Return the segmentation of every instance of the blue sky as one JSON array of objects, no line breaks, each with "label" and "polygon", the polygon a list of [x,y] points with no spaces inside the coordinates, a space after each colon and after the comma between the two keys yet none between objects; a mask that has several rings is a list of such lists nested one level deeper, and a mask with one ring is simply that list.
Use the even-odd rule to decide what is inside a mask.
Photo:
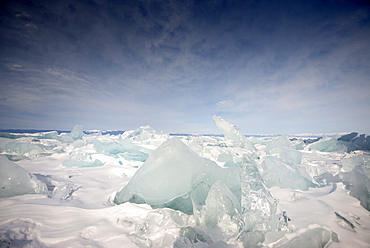
[{"label": "blue sky", "polygon": [[275,0],[259,1],[216,0],[212,1],[151,1],[108,1],[102,0],[80,1],[42,1],[38,0],[22,1],[13,0],[0,4],[0,128],[72,129],[75,124],[83,125],[85,129],[135,129],[142,125],[150,125],[157,130],[175,133],[220,133],[212,119],[212,115],[219,115],[238,126],[246,134],[270,133],[275,134],[304,133],[320,133],[356,131],[370,134],[370,5],[363,1],[327,1],[305,0],[279,1]]}]

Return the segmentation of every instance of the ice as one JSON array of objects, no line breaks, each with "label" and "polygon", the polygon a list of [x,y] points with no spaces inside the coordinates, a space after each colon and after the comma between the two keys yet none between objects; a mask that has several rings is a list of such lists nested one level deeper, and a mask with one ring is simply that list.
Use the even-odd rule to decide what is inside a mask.
[{"label": "ice", "polygon": [[233,141],[236,145],[247,148],[249,150],[254,150],[253,145],[246,138],[242,133],[238,126],[230,123],[218,116],[214,115],[213,118],[217,127],[221,130],[227,139]]},{"label": "ice", "polygon": [[319,151],[324,152],[338,152],[343,153],[352,151],[356,150],[356,148],[354,144],[350,142],[344,141],[339,140],[335,138],[332,138],[328,139],[323,139],[317,142],[313,143],[309,146],[310,149]]},{"label": "ice", "polygon": [[264,231],[277,229],[279,224],[279,216],[277,212],[277,202],[266,188],[263,180],[259,172],[257,163],[256,163],[254,158],[250,156],[244,156],[243,169],[241,175],[241,188],[242,194],[241,199],[242,217],[244,225],[243,230],[249,232],[255,230],[260,230]]},{"label": "ice", "polygon": [[360,166],[364,168],[369,167],[370,167],[370,155],[360,154],[358,155],[347,158],[345,158],[341,159],[342,167],[346,172],[348,172],[352,170],[355,166]]},{"label": "ice", "polygon": [[337,139],[340,141],[344,141],[349,142],[357,136],[359,134],[356,132],[352,132],[352,133],[344,135]]},{"label": "ice", "polygon": [[135,142],[139,142],[142,144],[153,145],[158,147],[161,143],[169,138],[169,135],[161,132],[158,132],[154,129],[148,125],[146,126],[142,126],[135,130],[127,131],[121,135],[121,138],[131,140]]},{"label": "ice", "polygon": [[5,149],[6,144],[7,144],[12,141],[12,139],[0,137],[0,152],[3,152]]},{"label": "ice", "polygon": [[105,164],[98,159],[94,159],[90,156],[78,153],[72,153],[69,158],[69,159],[63,161],[62,164],[63,166],[68,167],[97,167],[102,166]]},{"label": "ice", "polygon": [[203,204],[210,188],[213,183],[221,179],[227,184],[230,189],[240,195],[240,182],[237,169],[225,169],[221,168],[209,160],[202,158],[193,151],[178,138],[174,137],[164,143],[153,152],[135,174],[126,186],[119,192],[115,196],[114,202],[118,204],[129,201],[140,203],[146,203],[155,207],[164,206],[180,210],[186,213],[192,213],[193,209],[192,201],[198,202]]},{"label": "ice", "polygon": [[[354,168],[349,172],[344,172],[336,176],[346,185],[346,188],[350,190],[350,195],[358,199],[364,208],[370,211],[370,178],[369,180],[370,174],[370,164],[366,157],[366,160],[358,159],[361,161],[356,160],[360,164],[354,166]],[[361,165],[360,162],[364,162]]]},{"label": "ice", "polygon": [[243,247],[250,248],[258,248],[260,247],[259,244],[264,242],[263,241],[265,240],[264,233],[261,231],[251,231],[253,232],[248,232],[244,233],[243,238],[242,236],[243,242]]},{"label": "ice", "polygon": [[236,197],[225,184],[221,181],[216,181],[212,186],[209,191],[204,206],[197,206],[198,209],[193,212],[197,222],[197,225],[201,227],[206,230],[212,237],[213,241],[227,240],[239,233],[242,223],[240,218],[241,210],[240,201]]},{"label": "ice", "polygon": [[10,197],[18,195],[29,194],[47,194],[47,186],[42,182],[35,177],[35,176],[16,164],[8,160],[5,155],[0,155],[0,172],[1,170],[0,179],[1,192],[0,197]]},{"label": "ice", "polygon": [[135,196],[140,198],[150,205],[156,205],[168,202],[180,196],[186,196],[191,190],[193,177],[204,169],[205,165],[204,160],[191,150],[182,142],[177,138],[173,138],[163,143],[156,151],[154,151],[151,155],[135,174],[126,187],[123,188],[116,196],[114,201],[119,204],[127,201]]},{"label": "ice", "polygon": [[[331,146],[322,146],[324,152],[311,149],[301,138],[289,139],[285,136],[247,138],[241,143],[227,137],[180,135],[175,137],[156,131],[149,126],[143,126],[135,130],[117,134],[97,134],[83,135],[82,128],[76,128],[76,135],[68,134],[59,135],[55,132],[12,135],[13,139],[0,138],[0,152],[15,163],[10,162],[3,156],[0,160],[12,165],[10,170],[0,163],[0,177],[3,194],[6,190],[3,177],[15,170],[23,190],[27,180],[31,181],[32,192],[20,192],[27,195],[0,198],[0,246],[71,247],[126,247],[130,248],[155,247],[201,248],[220,247],[329,247],[368,247],[370,240],[368,233],[370,227],[369,208],[370,157],[367,151],[356,151],[347,153],[349,143],[357,149],[366,142],[367,136],[360,135],[334,141],[334,151],[343,146],[343,153],[324,151]],[[35,194],[34,186],[38,183],[44,185],[41,194]],[[4,148],[10,143],[17,149],[8,150]],[[39,147],[43,153],[36,152]],[[23,150],[19,144],[25,144]]]},{"label": "ice", "polygon": [[132,144],[130,140],[126,140],[120,139],[120,140],[112,142],[102,142],[98,140],[94,140],[93,143],[95,148],[97,152],[106,154],[107,155],[121,155],[127,160],[131,160],[144,162],[148,157],[151,152],[151,150],[136,146],[136,145]]},{"label": "ice", "polygon": [[290,149],[290,143],[287,137],[283,135],[272,139],[270,141],[266,142],[266,152],[271,152],[273,149],[278,148],[285,147],[289,147]]},{"label": "ice", "polygon": [[333,241],[332,236],[333,236],[337,235],[323,228],[319,227],[311,229],[310,229],[305,232],[297,237],[294,238],[282,244],[279,244],[273,247],[280,248],[298,248],[296,247],[303,248],[319,248],[328,247]]},{"label": "ice", "polygon": [[287,165],[280,160],[275,157],[267,156],[262,164],[263,171],[262,176],[267,187],[279,186],[279,187],[305,190],[306,192],[310,186],[313,187],[313,183],[299,173],[298,170],[293,167]]},{"label": "ice", "polygon": [[85,135],[83,132],[83,127],[80,125],[75,125],[71,132],[69,133],[63,133],[59,135],[57,131],[52,131],[43,133],[39,136],[35,136],[38,138],[43,139],[52,139],[57,140],[63,142],[72,143],[76,141],[76,140],[80,140]]},{"label": "ice", "polygon": [[72,196],[74,192],[78,190],[81,187],[71,182],[68,182],[68,183],[55,187],[52,192],[50,197],[53,198],[64,200],[72,199],[73,196]]},{"label": "ice", "polygon": [[5,146],[5,151],[9,153],[16,153],[20,155],[23,155],[27,154],[30,156],[35,156],[39,154],[44,152],[44,149],[40,147],[40,146],[36,144],[20,142],[16,141],[14,141],[7,143]]},{"label": "ice", "polygon": [[344,135],[339,138],[338,137],[338,141],[343,141],[349,146],[354,150],[370,150],[370,136],[365,136],[365,134],[362,134],[358,136],[357,137],[358,133],[356,132],[352,132],[352,133]]}]

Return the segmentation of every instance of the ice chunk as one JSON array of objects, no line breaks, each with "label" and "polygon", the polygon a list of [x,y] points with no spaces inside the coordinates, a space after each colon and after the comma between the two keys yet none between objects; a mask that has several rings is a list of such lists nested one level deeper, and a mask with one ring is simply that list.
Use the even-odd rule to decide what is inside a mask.
[{"label": "ice chunk", "polygon": [[242,133],[238,126],[230,123],[218,116],[214,115],[213,119],[215,122],[217,127],[222,131],[226,138],[234,142],[238,145],[242,147],[244,147],[251,151],[255,149],[254,148],[252,144],[246,138]]},{"label": "ice chunk", "polygon": [[357,165],[349,172],[341,173],[337,176],[346,186],[346,188],[350,190],[350,195],[358,199],[361,205],[366,209],[370,211],[370,182],[369,178],[370,174],[370,164],[364,165]]},{"label": "ice chunk", "polygon": [[346,172],[348,172],[352,170],[355,166],[361,166],[365,168],[368,167],[370,167],[370,156],[368,155],[361,154],[359,155],[348,158],[345,158],[341,159],[342,167]]},{"label": "ice chunk", "polygon": [[149,139],[154,138],[154,137],[156,133],[155,129],[154,129],[148,125],[146,126],[142,126],[137,129],[133,132],[128,135],[127,138],[133,139],[139,141],[144,141]]},{"label": "ice chunk", "polygon": [[[168,207],[182,211],[186,213],[192,213],[193,208],[192,201],[196,201],[203,205],[212,184],[218,180],[223,180],[226,184],[235,194],[240,196],[240,182],[238,169],[225,169],[218,166],[213,162],[202,158],[182,142],[179,138],[175,137],[165,142],[153,152],[135,174],[126,186],[119,192],[115,196],[114,202],[118,204],[129,201],[139,203],[146,203],[155,207]],[[194,195],[191,200],[189,195]]]},{"label": "ice chunk", "polygon": [[292,239],[283,243],[284,244],[278,244],[273,247],[282,248],[294,248],[298,247],[303,248],[320,248],[327,247],[333,242],[331,238],[332,234],[331,232],[323,228],[313,228],[315,229],[310,229],[299,236]]},{"label": "ice chunk", "polygon": [[241,221],[240,217],[241,209],[239,200],[236,197],[222,181],[218,181],[213,184],[208,193],[208,195],[205,201],[205,205],[194,211],[194,215],[196,219],[198,227],[199,225],[209,231],[207,232],[213,237],[213,241],[227,240],[239,233],[241,226]]},{"label": "ice chunk", "polygon": [[265,240],[264,234],[262,231],[258,231],[259,230],[255,231],[249,232],[244,233],[243,238],[243,246],[249,248],[260,248],[259,243],[263,243],[264,239]]},{"label": "ice chunk", "polygon": [[356,150],[354,143],[345,141],[337,140],[336,138],[332,138],[330,139],[323,139],[319,141],[314,143],[309,146],[311,150],[317,150],[323,152],[342,152],[342,153]]},{"label": "ice chunk", "polygon": [[71,182],[69,182],[65,184],[60,186],[55,187],[52,192],[51,197],[52,198],[60,199],[63,200],[67,200],[72,198],[72,194],[80,188],[79,186]]},{"label": "ice chunk", "polygon": [[170,137],[168,136],[170,135],[160,132],[158,132],[154,129],[148,125],[146,126],[142,126],[135,130],[125,132],[120,136],[124,139],[128,139],[131,140],[135,142],[139,142],[142,144],[147,144],[154,145],[157,147]]},{"label": "ice chunk", "polygon": [[80,148],[86,146],[87,142],[86,144],[86,141],[82,140],[77,140],[73,142],[73,147],[76,148]]},{"label": "ice chunk", "polygon": [[278,158],[280,158],[281,161],[289,165],[297,165],[301,164],[302,157],[302,153],[298,151],[292,149],[288,147],[277,147],[271,150],[270,149],[270,154],[277,154]]},{"label": "ice chunk", "polygon": [[82,154],[76,153],[72,153],[69,159],[63,161],[62,164],[63,166],[68,167],[98,167],[104,165],[99,159],[92,159],[90,155],[90,157]]},{"label": "ice chunk", "polygon": [[268,142],[266,142],[266,152],[270,152],[272,150],[276,148],[287,147],[291,148],[290,147],[290,143],[287,137],[283,135],[272,139]]},{"label": "ice chunk", "polygon": [[36,144],[20,142],[14,141],[15,142],[10,142],[5,145],[5,151],[9,153],[16,153],[20,155],[24,155],[27,154],[31,156],[36,156],[36,155],[44,152],[43,148]]},{"label": "ice chunk", "polygon": [[0,152],[4,151],[5,149],[6,144],[7,144],[13,140],[11,139],[0,137]]},{"label": "ice chunk", "polygon": [[338,139],[338,140],[345,141],[349,142],[357,136],[359,134],[356,132],[352,132],[352,133],[344,135],[339,138]]},{"label": "ice chunk", "polygon": [[241,143],[245,142],[245,137],[237,126],[230,123],[218,116],[214,115],[213,118],[214,122],[215,120],[216,125],[224,134],[226,138],[232,140],[236,142]]},{"label": "ice chunk", "polygon": [[109,155],[115,155],[122,154],[123,157],[128,160],[139,161],[144,162],[148,157],[151,152],[150,150],[141,147],[135,146],[137,145],[132,144],[130,140],[122,140],[111,142],[101,142],[97,140],[96,139],[93,143],[95,148],[97,152],[102,153]]},{"label": "ice chunk", "polygon": [[37,179],[35,176],[16,164],[8,160],[5,155],[0,155],[0,172],[1,170],[0,179],[0,185],[1,187],[0,192],[0,197],[10,197],[18,195],[27,194],[46,194],[48,193],[46,184]]},{"label": "ice chunk", "polygon": [[116,196],[114,201],[118,204],[128,201],[135,195],[136,195],[145,200],[146,203],[155,205],[168,202],[180,196],[188,194],[192,188],[192,184],[193,176],[201,172],[205,168],[204,160],[191,150],[178,138],[173,138],[163,143],[156,151],[154,151],[151,155],[135,174],[126,187],[123,188]]},{"label": "ice chunk", "polygon": [[263,230],[261,231],[274,230],[278,229],[279,220],[279,216],[277,213],[277,200],[273,198],[269,191],[266,188],[258,169],[258,165],[252,155],[244,156],[243,163],[243,169],[241,175],[241,187],[242,195],[241,199],[242,215],[244,226],[244,231]]},{"label": "ice chunk", "polygon": [[83,131],[83,127],[80,125],[76,125],[69,134],[71,138],[72,137],[75,140],[81,139],[84,135]]},{"label": "ice chunk", "polygon": [[301,175],[297,170],[292,167],[285,164],[281,161],[275,157],[267,156],[262,164],[263,171],[262,176],[264,180],[267,187],[278,186],[284,188],[300,189],[306,191],[310,186],[313,187],[313,183],[306,178]]}]

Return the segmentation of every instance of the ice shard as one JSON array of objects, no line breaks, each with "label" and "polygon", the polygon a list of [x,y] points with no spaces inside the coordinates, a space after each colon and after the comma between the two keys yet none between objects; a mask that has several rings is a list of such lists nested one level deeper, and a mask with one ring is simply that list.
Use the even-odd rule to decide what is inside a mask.
[{"label": "ice shard", "polygon": [[307,191],[309,187],[314,187],[313,183],[299,173],[299,171],[292,166],[287,165],[277,158],[271,156],[267,156],[264,161],[261,165],[263,169],[262,176],[267,187],[278,186],[284,188],[300,189],[306,191]]},{"label": "ice shard", "polygon": [[5,155],[0,155],[0,172],[1,170],[0,179],[0,197],[10,197],[18,195],[29,194],[46,194],[48,193],[46,184],[37,179],[34,175],[28,172],[28,171],[14,163],[8,160]]},{"label": "ice shard", "polygon": [[253,145],[246,138],[238,127],[237,125],[232,124],[218,116],[214,115],[213,119],[215,122],[217,127],[220,129],[227,139],[232,141],[237,145],[246,148],[251,151],[255,150],[254,149]]}]

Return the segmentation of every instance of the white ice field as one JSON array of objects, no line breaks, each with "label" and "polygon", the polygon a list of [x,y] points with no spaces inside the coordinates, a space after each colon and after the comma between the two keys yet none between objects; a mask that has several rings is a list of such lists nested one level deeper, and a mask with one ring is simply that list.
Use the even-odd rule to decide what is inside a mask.
[{"label": "white ice field", "polygon": [[219,117],[214,116],[215,123],[225,136],[172,136],[145,126],[118,135],[84,134],[81,126],[76,126],[71,133],[65,134],[50,132],[32,134],[2,134],[0,140],[0,247],[50,247],[54,248],[77,247],[174,247],[178,248],[203,247],[330,247],[353,248],[370,247],[370,193],[370,154],[365,148],[369,139],[364,136],[348,135],[341,138],[324,138],[318,141],[284,136],[272,137],[245,137],[238,128]]}]

